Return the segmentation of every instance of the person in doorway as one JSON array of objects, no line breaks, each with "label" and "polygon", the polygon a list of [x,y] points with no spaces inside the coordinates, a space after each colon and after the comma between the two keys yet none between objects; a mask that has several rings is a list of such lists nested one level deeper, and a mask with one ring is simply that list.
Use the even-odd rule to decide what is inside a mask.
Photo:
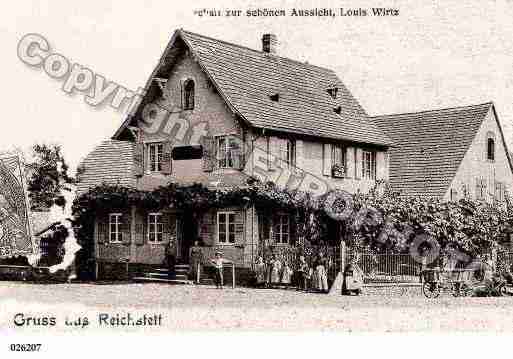
[{"label": "person in doorway", "polygon": [[174,278],[175,274],[175,256],[173,242],[169,241],[166,246],[165,251],[166,260],[167,264],[168,271],[168,275],[170,278]]},{"label": "person in doorway", "polygon": [[224,286],[223,265],[225,261],[222,256],[221,252],[217,251],[215,254],[215,258],[211,259],[211,263],[213,264],[215,271],[215,283],[217,288],[223,290]]},{"label": "person in doorway", "polygon": [[191,248],[190,261],[190,271],[189,275],[192,280],[196,282],[198,282],[198,265],[201,265],[203,259],[203,255],[201,245],[199,240],[195,240],[193,247]]}]

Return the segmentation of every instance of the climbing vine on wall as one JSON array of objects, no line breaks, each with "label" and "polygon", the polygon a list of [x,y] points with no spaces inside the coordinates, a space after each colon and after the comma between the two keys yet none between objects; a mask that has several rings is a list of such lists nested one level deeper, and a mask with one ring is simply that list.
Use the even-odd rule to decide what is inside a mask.
[{"label": "climbing vine on wall", "polygon": [[[491,249],[495,244],[506,242],[513,226],[513,205],[488,204],[465,199],[455,202],[447,202],[437,199],[398,196],[397,193],[372,191],[368,194],[359,194],[350,195],[351,204],[349,213],[340,224],[340,235],[351,245],[380,251],[384,250],[402,252],[407,251],[416,234],[428,234],[443,248],[450,243],[472,254]],[[277,210],[284,210],[293,215],[296,225],[297,237],[315,244],[326,239],[329,224],[335,222],[326,207],[326,196],[315,197],[307,192],[279,188],[272,183],[264,183],[251,179],[245,187],[210,189],[200,184],[186,185],[171,184],[148,192],[120,186],[103,185],[95,188],[77,198],[73,205],[73,213],[77,223],[77,237],[87,257],[87,253],[92,254],[94,220],[97,213],[107,212],[111,209],[128,208],[133,205],[143,209],[151,210],[167,208],[175,208],[194,215],[197,218],[208,209],[236,206],[254,206],[264,214],[271,214]],[[345,209],[348,203],[341,203],[341,210]],[[339,237],[330,239],[338,241]]]}]

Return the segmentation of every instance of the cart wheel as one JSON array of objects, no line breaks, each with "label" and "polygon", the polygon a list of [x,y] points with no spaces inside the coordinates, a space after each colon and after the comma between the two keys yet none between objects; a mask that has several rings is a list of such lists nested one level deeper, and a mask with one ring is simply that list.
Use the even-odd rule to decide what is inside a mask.
[{"label": "cart wheel", "polygon": [[455,298],[456,297],[464,296],[462,289],[462,285],[460,284],[459,286],[456,282],[452,287],[452,294]]},{"label": "cart wheel", "polygon": [[507,286],[501,286],[501,289],[500,287],[499,292],[500,296],[504,296],[508,295],[508,291],[506,287]]},{"label": "cart wheel", "polygon": [[430,282],[425,282],[423,285],[422,290],[425,297],[430,298],[437,298],[440,294],[440,289],[439,285],[435,282],[436,283]]}]

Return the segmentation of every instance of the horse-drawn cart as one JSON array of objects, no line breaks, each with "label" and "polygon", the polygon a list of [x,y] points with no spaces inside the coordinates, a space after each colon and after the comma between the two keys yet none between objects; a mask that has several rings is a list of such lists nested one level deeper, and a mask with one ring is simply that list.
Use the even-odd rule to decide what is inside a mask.
[{"label": "horse-drawn cart", "polygon": [[459,269],[448,271],[442,271],[438,269],[431,269],[429,270],[425,270],[421,273],[422,291],[427,298],[435,298],[439,296],[442,290],[451,291],[452,295],[456,297],[471,295],[473,286],[477,281],[474,275],[474,269]]}]

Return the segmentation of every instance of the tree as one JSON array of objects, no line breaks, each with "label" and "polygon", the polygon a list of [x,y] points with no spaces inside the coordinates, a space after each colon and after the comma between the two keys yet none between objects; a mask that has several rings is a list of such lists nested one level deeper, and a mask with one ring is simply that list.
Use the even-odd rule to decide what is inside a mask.
[{"label": "tree", "polygon": [[57,145],[37,144],[32,147],[32,153],[34,160],[26,165],[29,171],[28,188],[31,209],[36,211],[50,208],[55,204],[64,208],[66,201],[61,192],[68,190],[67,185],[74,183],[74,179],[68,175],[68,166],[62,154],[61,147]]}]

